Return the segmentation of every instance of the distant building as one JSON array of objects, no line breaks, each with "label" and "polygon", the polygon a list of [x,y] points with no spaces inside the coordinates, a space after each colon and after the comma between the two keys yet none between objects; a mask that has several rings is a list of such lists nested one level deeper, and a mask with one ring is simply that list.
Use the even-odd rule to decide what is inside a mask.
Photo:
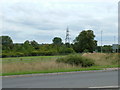
[{"label": "distant building", "polygon": [[119,48],[119,44],[113,44],[112,47],[114,53],[118,52]]}]

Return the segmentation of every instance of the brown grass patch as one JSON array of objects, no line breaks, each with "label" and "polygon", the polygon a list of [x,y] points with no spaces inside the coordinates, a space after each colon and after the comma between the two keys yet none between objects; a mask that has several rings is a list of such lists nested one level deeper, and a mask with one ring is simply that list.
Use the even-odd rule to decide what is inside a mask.
[{"label": "brown grass patch", "polygon": [[85,57],[90,58],[94,60],[96,65],[117,65],[118,63],[119,58],[118,53],[86,53],[81,56]]},{"label": "brown grass patch", "polygon": [[53,70],[66,69],[70,69],[76,66],[72,66],[67,64],[61,63],[57,63],[54,61],[50,61],[48,62],[39,62],[25,63],[19,62],[21,63],[11,63],[3,64],[2,69],[3,69],[2,73],[9,73],[14,72],[29,71],[40,71]]}]

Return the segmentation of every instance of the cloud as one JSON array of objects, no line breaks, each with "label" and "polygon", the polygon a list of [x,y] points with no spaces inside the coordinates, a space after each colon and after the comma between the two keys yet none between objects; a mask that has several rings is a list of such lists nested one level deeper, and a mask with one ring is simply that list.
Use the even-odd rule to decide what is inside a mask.
[{"label": "cloud", "polygon": [[71,38],[71,41],[74,40],[77,35],[83,30],[90,29],[94,30],[96,37],[97,40],[100,41],[100,33],[102,29],[105,32],[103,33],[104,39],[104,43],[107,44],[106,40],[110,41],[109,42],[108,44],[112,44],[113,43],[112,41],[107,39],[112,39],[114,35],[116,36],[118,32],[117,31],[117,0],[109,0],[109,2],[107,2],[96,0],[98,1],[91,0],[91,2],[88,2],[88,0],[83,1],[83,0],[57,0],[31,0],[12,0],[10,1],[6,0],[2,2],[3,6],[4,22],[3,28],[4,28],[2,35],[8,35],[12,37],[14,42],[25,42],[23,41],[30,39],[28,40],[34,39],[40,43],[51,43],[53,38],[57,36],[61,37],[64,42],[65,36],[65,31],[67,27],[68,26],[69,26]]}]

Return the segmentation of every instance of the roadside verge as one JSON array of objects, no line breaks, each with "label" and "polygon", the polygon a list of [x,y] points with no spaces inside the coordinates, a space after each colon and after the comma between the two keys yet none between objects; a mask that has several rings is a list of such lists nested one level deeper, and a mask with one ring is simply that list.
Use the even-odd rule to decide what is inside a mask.
[{"label": "roadside verge", "polygon": [[92,72],[90,73],[99,72],[105,72],[114,71],[118,71],[120,68],[105,68],[102,70],[94,70],[80,71],[75,71],[67,72],[63,72],[49,73],[45,73],[31,74],[17,75],[12,75],[4,76],[0,76],[0,77],[4,78],[11,77],[28,77],[39,76],[52,75],[56,75],[69,74],[82,73],[88,73]]}]

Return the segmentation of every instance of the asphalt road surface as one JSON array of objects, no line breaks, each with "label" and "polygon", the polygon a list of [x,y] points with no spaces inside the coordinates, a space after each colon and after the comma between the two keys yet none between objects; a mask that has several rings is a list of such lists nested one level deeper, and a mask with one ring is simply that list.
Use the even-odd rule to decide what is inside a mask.
[{"label": "asphalt road surface", "polygon": [[57,75],[50,75],[40,76],[24,77],[9,77],[3,78],[2,83],[2,87],[5,88],[89,88],[93,87],[91,88],[102,87],[114,87],[118,86],[118,71],[111,71],[107,72],[94,72],[78,73],[65,74]]}]

